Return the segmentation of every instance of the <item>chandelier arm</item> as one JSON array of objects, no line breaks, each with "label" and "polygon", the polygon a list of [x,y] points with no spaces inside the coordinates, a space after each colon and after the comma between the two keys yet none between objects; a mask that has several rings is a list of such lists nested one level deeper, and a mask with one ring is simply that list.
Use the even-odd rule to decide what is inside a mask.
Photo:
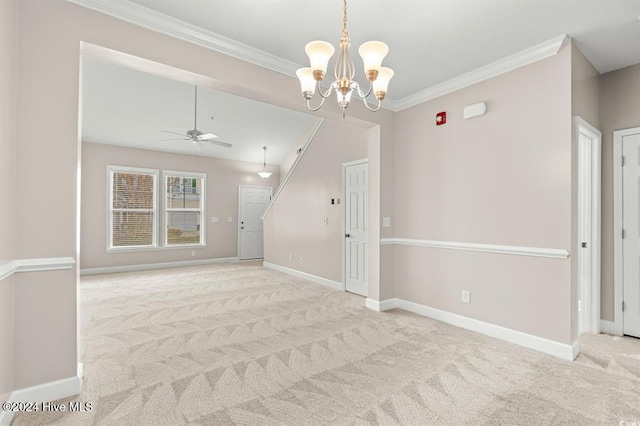
[{"label": "chandelier arm", "polygon": [[336,82],[333,82],[329,87],[325,93],[323,94],[318,82],[316,82],[316,86],[318,94],[324,99],[325,99],[331,95],[331,93],[336,87],[337,86]]},{"label": "chandelier arm", "polygon": [[366,93],[363,93],[358,83],[354,81],[351,87],[356,89],[359,97],[361,97],[363,99],[367,98],[371,93],[372,91],[373,86],[373,82],[371,82],[369,89]]},{"label": "chandelier arm", "polygon": [[362,99],[364,104],[368,110],[374,112],[378,111],[381,107],[381,100],[378,100],[378,104],[377,107],[370,107],[368,101],[367,102],[367,97],[363,97]]},{"label": "chandelier arm", "polygon": [[314,112],[319,110],[323,105],[325,101],[326,97],[322,97],[321,100],[320,104],[316,107],[315,108],[311,107],[310,103],[310,99],[307,99],[306,104],[307,102],[307,107],[310,111]]}]

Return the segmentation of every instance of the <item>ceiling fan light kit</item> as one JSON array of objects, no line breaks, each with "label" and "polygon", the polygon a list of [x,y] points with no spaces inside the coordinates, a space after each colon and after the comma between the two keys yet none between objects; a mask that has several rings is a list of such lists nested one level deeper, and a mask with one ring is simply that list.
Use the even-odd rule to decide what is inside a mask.
[{"label": "ceiling fan light kit", "polygon": [[[346,0],[343,0],[343,32],[339,47],[340,51],[339,56],[334,68],[335,80],[323,94],[319,86],[320,81],[324,78],[329,61],[335,51],[334,47],[326,41],[311,41],[305,47],[305,51],[310,61],[310,67],[300,68],[295,72],[300,82],[302,94],[310,111],[317,111],[322,107],[326,98],[330,96],[331,92],[335,91],[338,104],[344,117],[353,93],[360,97],[367,109],[374,112],[379,110],[387,92],[389,83],[394,74],[393,70],[382,66],[382,61],[389,51],[388,45],[380,41],[370,41],[362,44],[358,51],[363,60],[366,78],[370,83],[369,90],[365,93],[354,79],[355,67],[349,51],[350,41],[347,26],[347,9]],[[310,102],[314,95],[317,90],[321,98],[320,104],[316,107],[312,107]],[[367,99],[372,92],[377,100],[377,106],[370,106]]]},{"label": "ceiling fan light kit", "polygon": [[258,172],[258,174],[261,178],[265,179],[271,176],[272,174],[273,173],[268,171],[266,165],[266,154],[267,146],[263,146],[262,148],[264,152],[263,168],[262,170]]}]

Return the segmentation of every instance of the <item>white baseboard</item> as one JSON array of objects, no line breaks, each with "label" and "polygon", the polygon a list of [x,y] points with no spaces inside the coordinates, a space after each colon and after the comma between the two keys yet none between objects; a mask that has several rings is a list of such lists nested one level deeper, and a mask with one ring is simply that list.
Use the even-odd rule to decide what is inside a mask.
[{"label": "white baseboard", "polygon": [[565,344],[500,326],[434,308],[416,303],[397,298],[393,298],[378,302],[381,311],[396,308],[404,310],[434,319],[479,333],[558,357],[567,360],[574,360],[578,352],[578,343],[569,344]]},{"label": "white baseboard", "polygon": [[580,351],[580,348],[579,341],[577,340],[573,342],[572,347],[572,359],[570,360],[575,360],[575,358],[579,355]]},{"label": "white baseboard", "polygon": [[[78,363],[78,374],[72,377],[17,390],[12,392],[7,402],[48,402],[57,400],[80,394],[82,386],[82,375],[83,368],[82,363]],[[8,411],[0,411],[0,426],[9,426],[15,413]]]},{"label": "white baseboard", "polygon": [[606,320],[601,320],[600,323],[600,332],[603,333],[614,335],[622,335],[622,333],[620,333],[619,328],[615,322]]},{"label": "white baseboard", "polygon": [[396,299],[389,299],[381,301],[378,301],[368,298],[365,301],[365,307],[372,310],[380,312],[395,308],[394,304]]},{"label": "white baseboard", "polygon": [[344,291],[344,287],[342,283],[324,278],[289,268],[279,265],[268,262],[263,262],[263,266],[281,272],[300,278],[319,284],[333,288],[339,290]]},{"label": "white baseboard", "polygon": [[227,258],[207,259],[184,261],[168,262],[148,264],[131,265],[108,267],[81,269],[80,271],[80,275],[93,275],[114,273],[123,272],[128,272],[172,268],[179,267],[196,266],[209,264],[233,262],[237,262],[239,261],[238,257],[231,257]]}]

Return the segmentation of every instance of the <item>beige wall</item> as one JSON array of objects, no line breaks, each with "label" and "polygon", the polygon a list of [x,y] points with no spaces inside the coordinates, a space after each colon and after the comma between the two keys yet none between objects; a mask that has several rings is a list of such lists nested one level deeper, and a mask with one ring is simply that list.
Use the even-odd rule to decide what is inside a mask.
[{"label": "beige wall", "polygon": [[[16,138],[17,82],[17,15],[18,5],[17,0],[0,1],[0,265],[14,259],[14,237],[15,219],[14,206],[16,177],[15,160]],[[0,280],[0,402],[6,401],[7,393],[13,389],[13,318],[14,276]]]},{"label": "beige wall", "polygon": [[[395,236],[403,238],[563,249],[571,250],[571,49],[566,45],[557,55],[400,112],[396,114],[395,163]],[[454,250],[398,246],[395,250],[395,296],[404,299],[560,342],[571,343],[571,260],[525,257]],[[463,107],[481,101],[487,102],[489,112],[484,116],[468,120],[462,118]],[[436,127],[434,123],[435,113],[447,111],[447,124]],[[470,305],[460,302],[462,288],[472,292]]]},{"label": "beige wall", "polygon": [[[206,157],[199,157],[197,161],[195,156],[183,155],[91,143],[84,142],[82,153],[81,254],[80,269],[133,265],[168,262],[237,257],[238,185],[251,185],[272,187],[275,192],[279,181],[278,167],[272,166],[267,167],[274,173],[267,179],[260,178],[256,172],[263,166],[260,164]],[[115,165],[160,169],[159,185],[161,189],[163,170],[187,171],[206,173],[206,210],[205,214],[207,247],[201,248],[180,248],[118,252],[107,252],[107,165]],[[211,217],[219,217],[219,223],[211,223]],[[227,223],[227,217],[233,217],[233,223]],[[191,256],[191,250],[196,250],[196,257]]]},{"label": "beige wall", "polygon": [[[87,42],[190,71],[213,79],[212,87],[301,111],[306,110],[296,79],[112,18],[62,0],[23,0],[18,3],[19,11],[18,91],[20,95],[18,110],[16,167],[20,174],[17,185],[16,206],[20,214],[16,221],[16,256],[21,258],[77,256],[79,226],[77,185],[79,178],[79,119],[78,115],[80,52],[81,42]],[[52,378],[65,379],[76,367],[78,360],[76,342],[76,273],[51,273],[47,284],[61,291],[48,296],[46,305],[43,296],[16,287],[16,300],[25,300],[20,309],[36,306],[53,311],[64,326],[54,329],[43,321],[45,315],[32,318],[16,309],[16,317],[25,318],[26,324],[16,323],[15,333],[20,334],[39,325],[55,338],[37,342],[24,354],[23,365],[51,365],[56,367],[44,374],[30,374],[14,379],[19,384],[43,382]],[[367,129],[381,123],[379,157],[374,159],[369,151],[370,162],[380,173],[370,185],[372,203],[382,204],[382,213],[390,216],[393,206],[393,173],[392,154],[385,156],[393,150],[393,112],[383,110],[373,115],[355,102],[349,108],[348,122]],[[339,108],[326,107],[317,115],[327,118],[339,118]],[[40,282],[37,273],[24,273],[20,282]],[[379,216],[369,223],[379,232]],[[369,285],[384,286],[374,275]],[[59,342],[55,351],[50,350],[52,340]],[[47,359],[52,352],[58,359],[55,363]],[[27,294],[36,298],[27,303]]]},{"label": "beige wall", "polygon": [[603,139],[602,160],[602,277],[601,282],[602,288],[601,313],[602,319],[614,321],[613,243],[613,131],[636,127],[640,127],[640,64],[601,75],[600,118]]},{"label": "beige wall", "polygon": [[574,116],[579,116],[594,127],[600,130],[600,113],[599,109],[600,93],[600,75],[594,67],[582,53],[576,45],[572,43],[571,46],[572,114]]},{"label": "beige wall", "polygon": [[[15,275],[16,292],[15,297],[15,389],[21,389],[42,383],[75,376],[77,372],[77,364],[69,360],[75,361],[76,341],[75,329],[76,325],[75,318],[67,313],[76,309],[76,288],[67,284],[75,279],[75,271],[55,271],[37,272],[29,274],[22,273]],[[41,352],[46,347],[46,353]]]},{"label": "beige wall", "polygon": [[[342,198],[342,163],[367,157],[367,134],[366,130],[327,119],[320,128],[265,219],[265,261],[342,283],[343,199],[339,205],[329,203],[332,198]],[[328,225],[324,224],[324,218],[328,218]],[[289,255],[293,255],[293,262],[289,261]],[[300,265],[300,258],[304,259]]]}]

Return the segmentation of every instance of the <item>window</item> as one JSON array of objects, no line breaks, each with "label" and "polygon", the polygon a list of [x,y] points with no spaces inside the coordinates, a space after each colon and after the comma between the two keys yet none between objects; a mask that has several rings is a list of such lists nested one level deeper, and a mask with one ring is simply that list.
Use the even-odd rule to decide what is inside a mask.
[{"label": "window", "polygon": [[109,249],[138,248],[157,247],[156,204],[156,185],[158,174],[157,170],[112,166],[108,166],[109,182]]},{"label": "window", "polygon": [[204,217],[205,187],[205,174],[186,172],[164,171],[165,223],[165,246],[192,245],[205,245],[204,224],[202,218]]}]

